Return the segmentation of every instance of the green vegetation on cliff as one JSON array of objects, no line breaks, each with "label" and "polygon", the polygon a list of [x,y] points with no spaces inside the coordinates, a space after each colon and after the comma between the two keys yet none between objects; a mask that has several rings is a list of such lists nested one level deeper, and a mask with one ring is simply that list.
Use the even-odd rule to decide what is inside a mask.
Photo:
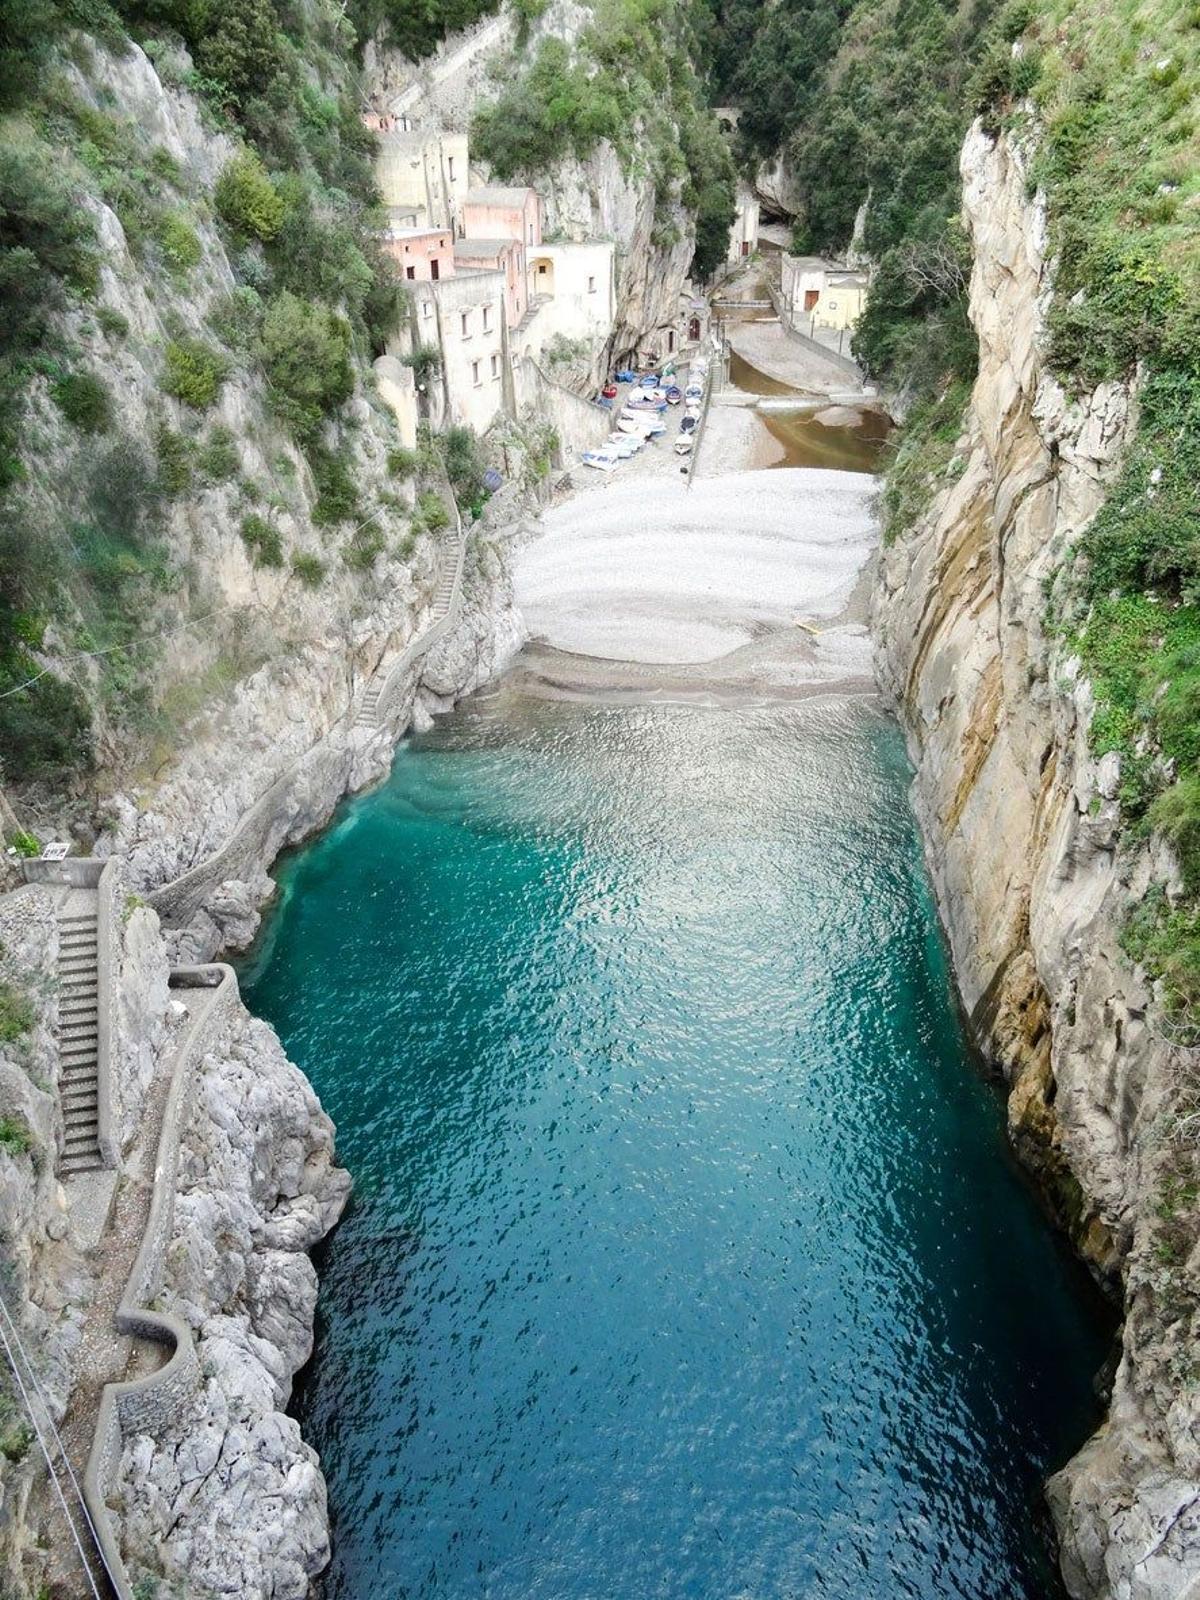
[{"label": "green vegetation on cliff", "polygon": [[1020,43],[1027,85],[1035,106],[1039,149],[1035,177],[1046,188],[1058,274],[1051,318],[1052,362],[1068,386],[1087,391],[1108,380],[1139,381],[1137,433],[1119,480],[1081,541],[1054,594],[1061,625],[1078,649],[1097,696],[1090,737],[1097,754],[1115,750],[1122,760],[1122,814],[1136,836],[1151,828],[1170,841],[1179,861],[1185,892],[1175,902],[1153,895],[1128,930],[1129,951],[1165,982],[1169,1005],[1194,1024],[1200,1016],[1200,514],[1195,493],[1200,474],[1200,134],[1194,111],[1200,99],[1200,9],[1163,0],[1042,0]]},{"label": "green vegetation on cliff", "polygon": [[591,20],[570,46],[557,36],[543,37],[532,51],[521,55],[513,75],[495,99],[478,107],[471,126],[471,145],[500,180],[535,180],[568,154],[584,161],[605,140],[614,147],[627,174],[654,182],[659,240],[668,244],[677,206],[694,218],[696,246],[691,273],[706,281],[725,257],[734,213],[735,168],[725,140],[707,106],[693,63],[695,46],[687,16],[675,0],[593,0]]},{"label": "green vegetation on cliff", "polygon": [[[115,0],[13,0],[0,34],[0,780],[61,783],[89,766],[94,735],[146,725],[156,714],[154,627],[179,626],[196,609],[204,575],[175,567],[164,536],[171,510],[215,484],[231,483],[250,504],[263,490],[237,481],[238,451],[228,429],[201,423],[233,375],[265,381],[275,415],[309,454],[341,452],[339,411],[402,305],[402,290],[373,242],[378,219],[371,138],[358,119],[354,33],[340,13],[309,0]],[[234,153],[212,181],[174,158],[121,99],[140,79],[130,56],[130,37],[141,42],[169,93],[194,98],[210,134],[223,134]],[[164,408],[156,420],[129,414],[127,389],[105,374],[156,363]],[[130,281],[104,232],[103,206],[115,215],[134,264]],[[214,303],[215,261],[223,246],[237,285]],[[123,309],[140,295],[146,308],[136,329]],[[172,400],[195,420],[174,427]]]}]

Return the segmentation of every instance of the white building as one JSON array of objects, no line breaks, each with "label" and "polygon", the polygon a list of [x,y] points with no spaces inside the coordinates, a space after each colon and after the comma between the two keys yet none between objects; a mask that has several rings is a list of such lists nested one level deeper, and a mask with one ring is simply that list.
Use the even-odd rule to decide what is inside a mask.
[{"label": "white building", "polygon": [[610,242],[538,244],[527,251],[531,315],[519,331],[515,346],[518,354],[537,356],[555,340],[582,341],[597,349],[605,344],[613,328],[615,317],[614,245]]},{"label": "white building", "polygon": [[739,179],[736,194],[736,215],[731,229],[727,260],[733,263],[750,256],[758,249],[760,217],[760,204],[756,194],[747,184]]},{"label": "white building", "polygon": [[467,424],[482,434],[502,410],[511,408],[511,384],[507,369],[507,346],[505,324],[505,280],[502,271],[468,271],[439,280],[413,284],[414,320],[412,338],[417,347],[436,347],[441,353],[441,373],[429,380],[428,391],[422,398],[434,424]]}]

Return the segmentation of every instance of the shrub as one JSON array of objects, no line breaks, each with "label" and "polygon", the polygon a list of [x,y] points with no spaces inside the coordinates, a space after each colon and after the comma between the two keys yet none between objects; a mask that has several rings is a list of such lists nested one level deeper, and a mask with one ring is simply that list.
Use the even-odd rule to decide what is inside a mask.
[{"label": "shrub", "polygon": [[240,462],[236,442],[230,429],[222,424],[216,424],[196,454],[196,465],[203,476],[214,482],[227,482],[236,475]]},{"label": "shrub", "polygon": [[165,391],[193,409],[202,410],[214,403],[227,372],[227,363],[217,351],[199,339],[188,338],[169,342],[165,352],[165,373],[162,384]]},{"label": "shrub", "polygon": [[278,19],[270,0],[226,0],[219,12],[215,28],[200,38],[195,49],[195,60],[200,73],[226,88],[238,99],[265,88],[283,63],[278,34]]},{"label": "shrub", "polygon": [[129,324],[127,319],[120,313],[106,306],[99,306],[96,311],[96,317],[97,323],[103,333],[109,338],[124,337],[129,333]]},{"label": "shrub", "polygon": [[0,1043],[11,1043],[26,1034],[33,1025],[33,1011],[29,999],[8,982],[0,982]]},{"label": "shrub", "polygon": [[216,184],[214,198],[218,214],[238,233],[264,241],[270,241],[276,237],[284,220],[286,209],[284,202],[257,155],[247,150],[238,155],[225,167]]},{"label": "shrub", "polygon": [[80,371],[67,374],[54,384],[51,391],[54,400],[65,417],[82,432],[93,434],[106,432],[111,424],[111,400],[108,388],[102,380],[91,373]]},{"label": "shrub", "polygon": [[418,349],[404,356],[403,363],[411,368],[414,374],[414,378],[418,385],[426,384],[441,372],[441,354],[438,346],[420,346]]},{"label": "shrub", "polygon": [[419,461],[418,452],[401,447],[389,451],[387,458],[388,469],[391,474],[403,480],[410,478],[416,473]]},{"label": "shrub", "polygon": [[319,526],[329,526],[356,518],[360,512],[357,489],[349,466],[345,459],[323,446],[314,445],[309,448],[309,458],[318,493],[312,512],[312,522]]},{"label": "shrub", "polygon": [[280,531],[258,515],[252,513],[243,519],[240,528],[241,536],[247,547],[256,566],[278,568],[283,565],[283,552]]},{"label": "shrub", "polygon": [[439,495],[432,491],[427,491],[418,498],[417,512],[421,521],[429,531],[435,532],[449,525],[450,513]]},{"label": "shrub", "polygon": [[157,237],[159,246],[168,268],[175,274],[182,275],[198,265],[202,258],[202,249],[200,239],[185,217],[176,212],[167,214],[158,222]]},{"label": "shrub", "polygon": [[9,837],[7,843],[20,858],[31,859],[38,857],[41,852],[41,844],[35,835],[24,830],[16,830]]},{"label": "shrub", "polygon": [[363,572],[370,570],[385,547],[384,535],[376,529],[359,531],[345,546],[343,556],[347,566],[356,571]]},{"label": "shrub", "polygon": [[353,371],[350,360],[350,331],[346,321],[324,306],[302,300],[287,290],[272,300],[266,312],[260,343],[261,356],[272,391],[272,403],[278,415],[304,436],[313,434],[324,416],[348,399],[353,391]]},{"label": "shrub", "polygon": [[325,564],[316,555],[300,554],[294,557],[292,563],[292,571],[304,586],[311,589],[316,589],[322,584],[326,571]]},{"label": "shrub", "polygon": [[542,39],[535,59],[526,72],[503,91],[498,100],[477,110],[471,122],[471,147],[486,150],[489,166],[501,182],[546,171],[569,150],[580,160],[587,159],[601,139],[621,140],[627,129],[621,106],[607,74],[594,74],[584,62],[572,63],[570,48],[559,38]]},{"label": "shrub", "polygon": [[223,343],[243,356],[249,354],[255,347],[261,335],[265,308],[259,293],[248,285],[240,285],[222,298],[210,315],[210,325]]},{"label": "shrub", "polygon": [[[0,1437],[0,1452],[10,1464],[16,1464],[23,1460],[34,1438],[33,1429],[26,1424],[20,1423],[7,1429]],[[2,1119],[6,1122],[10,1119]]]},{"label": "shrub", "polygon": [[156,433],[156,446],[158,469],[158,484],[161,492],[170,498],[187,492],[192,480],[191,447],[181,434],[167,426],[161,426]]}]

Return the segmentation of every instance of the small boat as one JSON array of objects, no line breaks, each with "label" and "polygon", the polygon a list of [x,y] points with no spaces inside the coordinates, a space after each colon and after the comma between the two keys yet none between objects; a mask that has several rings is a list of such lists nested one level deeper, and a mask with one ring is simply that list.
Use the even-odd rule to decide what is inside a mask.
[{"label": "small boat", "polygon": [[619,392],[616,384],[610,382],[603,387],[601,393],[602,397],[610,400],[616,398]]},{"label": "small boat", "polygon": [[588,467],[607,472],[614,470],[620,463],[620,458],[614,449],[606,449],[584,451],[581,457],[582,463]]},{"label": "small boat", "polygon": [[679,387],[675,385],[671,385],[665,392],[665,398],[669,405],[674,406],[680,404],[683,398],[683,394]]},{"label": "small boat", "polygon": [[622,460],[629,459],[643,447],[643,441],[641,437],[635,434],[626,434],[618,433],[610,436],[603,449],[607,451],[611,450]]},{"label": "small boat", "polygon": [[684,391],[685,397],[689,399],[699,399],[703,397],[704,391],[704,387],[699,384],[690,382]]},{"label": "small boat", "polygon": [[680,426],[680,431],[681,435],[686,435],[695,430],[698,425],[698,417],[694,415],[686,415],[681,419]]},{"label": "small boat", "polygon": [[655,372],[645,374],[641,377],[640,381],[642,388],[656,388],[659,384],[659,375]]},{"label": "small boat", "polygon": [[626,401],[626,409],[642,412],[660,412],[666,409],[666,401],[657,399],[648,396],[636,396]]},{"label": "small boat", "polygon": [[694,438],[690,435],[683,435],[676,440],[674,446],[674,453],[681,456],[686,456],[692,453],[694,446]]},{"label": "small boat", "polygon": [[616,383],[631,383],[636,381],[636,374],[632,369],[624,368],[616,371],[615,376]]}]

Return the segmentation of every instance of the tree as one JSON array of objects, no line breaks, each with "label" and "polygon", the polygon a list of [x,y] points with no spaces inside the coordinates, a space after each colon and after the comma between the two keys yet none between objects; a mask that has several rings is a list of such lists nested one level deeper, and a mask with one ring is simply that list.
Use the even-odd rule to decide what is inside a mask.
[{"label": "tree", "polygon": [[313,435],[324,417],[352,395],[354,382],[350,356],[351,341],[348,323],[325,306],[303,300],[286,289],[272,300],[266,312],[259,350],[272,392],[272,402],[278,415],[304,437]]}]

